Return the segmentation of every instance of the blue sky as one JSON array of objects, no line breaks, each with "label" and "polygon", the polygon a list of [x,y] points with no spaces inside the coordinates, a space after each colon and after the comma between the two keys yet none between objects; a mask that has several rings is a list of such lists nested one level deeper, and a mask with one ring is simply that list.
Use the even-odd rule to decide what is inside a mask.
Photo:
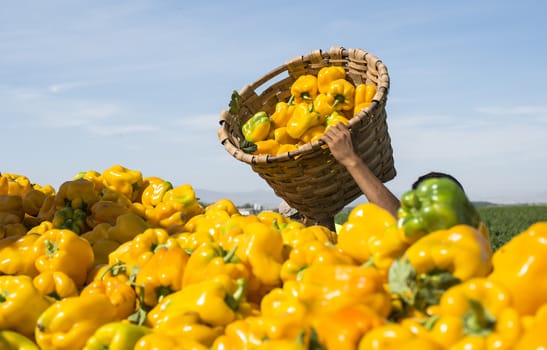
[{"label": "blue sky", "polygon": [[220,144],[216,134],[220,112],[227,107],[232,89],[238,90],[297,55],[334,46],[363,48],[381,58],[389,70],[391,85],[387,105],[388,123],[398,176],[386,184],[399,197],[419,175],[431,170],[447,171],[462,181],[471,199],[500,202],[547,202],[547,64],[547,27],[544,20],[547,4],[542,1],[347,1],[338,4],[331,1],[205,1],[201,2],[142,0],[126,1],[6,0],[0,11],[0,116],[2,124],[0,171],[27,175],[33,182],[58,186],[78,172],[91,169],[101,171],[117,163],[142,172],[144,176],[159,176],[178,184],[188,183],[197,189],[238,192],[271,189],[248,165],[233,159]]}]

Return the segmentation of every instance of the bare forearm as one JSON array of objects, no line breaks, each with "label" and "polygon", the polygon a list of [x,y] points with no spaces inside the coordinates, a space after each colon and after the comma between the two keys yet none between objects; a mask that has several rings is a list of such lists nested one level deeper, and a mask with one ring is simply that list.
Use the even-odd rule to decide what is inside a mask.
[{"label": "bare forearm", "polygon": [[374,174],[369,168],[358,156],[353,156],[350,161],[346,162],[345,167],[368,200],[368,201],[381,207],[387,210],[395,217],[397,217],[397,210],[399,209],[400,203],[398,199]]}]

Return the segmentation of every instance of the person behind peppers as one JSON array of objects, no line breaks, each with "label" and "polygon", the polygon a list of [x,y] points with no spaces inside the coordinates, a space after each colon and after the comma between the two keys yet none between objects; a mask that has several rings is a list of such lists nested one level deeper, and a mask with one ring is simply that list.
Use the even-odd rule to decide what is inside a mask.
[{"label": "person behind peppers", "polygon": [[[330,127],[320,139],[327,144],[332,154],[337,161],[346,168],[369,202],[377,205],[383,208],[389,212],[396,218],[398,217],[398,211],[401,206],[399,199],[381,182],[359,156],[356,152],[353,143],[350,131],[345,124],[339,123]],[[430,172],[419,177],[411,186],[414,191],[422,181],[431,178],[448,178],[454,181],[463,190],[461,183],[452,176],[448,174],[440,172]]]}]

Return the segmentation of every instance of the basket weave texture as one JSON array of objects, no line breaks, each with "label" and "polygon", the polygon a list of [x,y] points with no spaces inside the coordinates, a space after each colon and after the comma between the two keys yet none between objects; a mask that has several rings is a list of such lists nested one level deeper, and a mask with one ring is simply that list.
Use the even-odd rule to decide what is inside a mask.
[{"label": "basket weave texture", "polygon": [[344,67],[347,79],[355,85],[362,83],[375,85],[377,91],[370,106],[365,108],[350,120],[349,124],[356,152],[383,183],[396,177],[391,141],[388,131],[385,108],[389,87],[389,75],[386,67],[379,58],[359,48],[351,49],[335,46],[326,51],[318,50],[312,51],[305,55],[295,57],[267,74],[252,84],[244,86],[239,92],[239,107],[237,112],[222,111],[220,118],[219,140],[227,152],[235,158],[250,165],[253,171],[265,180],[278,196],[307,217],[312,222],[328,222],[345,206],[363,194],[347,170],[336,161],[322,140],[301,145],[298,150],[277,155],[254,155],[246,153],[240,148],[240,143],[244,138],[241,132],[241,125],[258,111],[266,111],[270,116],[278,102],[287,101],[290,96],[290,86],[300,76],[306,74],[316,75],[322,67],[335,65]]}]

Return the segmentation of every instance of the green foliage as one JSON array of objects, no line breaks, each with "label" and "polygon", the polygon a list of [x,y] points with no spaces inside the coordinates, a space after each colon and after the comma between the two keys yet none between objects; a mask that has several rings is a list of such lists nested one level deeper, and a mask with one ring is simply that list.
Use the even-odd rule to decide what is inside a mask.
[{"label": "green foliage", "polygon": [[525,230],[534,223],[541,221],[547,221],[547,205],[504,205],[502,206],[479,206],[477,209],[483,221],[487,227],[490,233],[492,246],[494,250],[496,250],[516,235]]}]

